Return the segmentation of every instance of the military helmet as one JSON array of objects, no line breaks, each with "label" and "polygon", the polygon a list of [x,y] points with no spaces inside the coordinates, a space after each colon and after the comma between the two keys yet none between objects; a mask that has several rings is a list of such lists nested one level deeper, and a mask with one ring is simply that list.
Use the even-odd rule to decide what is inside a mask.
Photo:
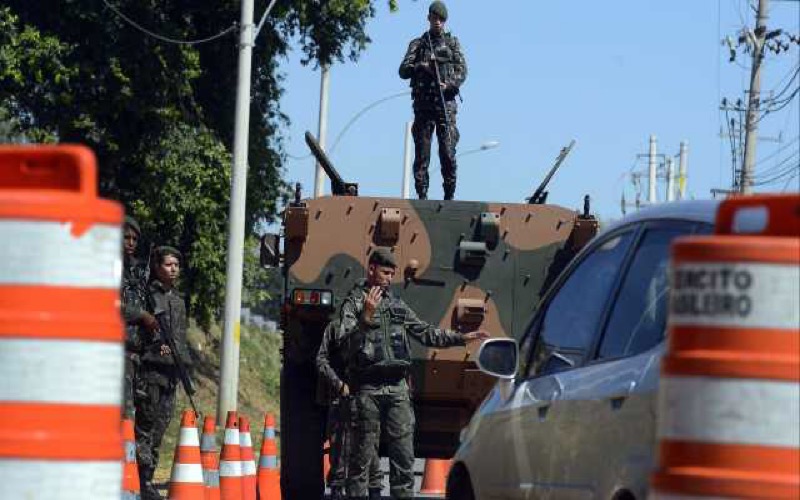
[{"label": "military helmet", "polygon": [[383,247],[379,247],[374,250],[370,256],[369,261],[370,265],[375,265],[388,267],[397,268],[397,263],[394,254],[387,248]]},{"label": "military helmet", "polygon": [[433,14],[445,21],[447,20],[448,14],[447,8],[445,4],[441,0],[436,0],[431,3],[429,7],[429,14]]}]

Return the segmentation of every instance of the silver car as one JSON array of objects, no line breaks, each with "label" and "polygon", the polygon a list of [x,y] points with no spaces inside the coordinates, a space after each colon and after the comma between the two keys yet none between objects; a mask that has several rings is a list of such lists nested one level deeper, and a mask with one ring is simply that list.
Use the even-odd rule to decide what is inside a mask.
[{"label": "silver car", "polygon": [[667,271],[670,243],[679,236],[712,231],[717,202],[707,201],[658,205],[623,219],[596,237],[567,267],[542,300],[519,343],[511,339],[486,340],[478,356],[479,369],[500,379],[462,432],[462,437],[447,483],[447,498],[458,500],[527,499],[644,499],[655,458],[655,409],[660,360],[665,350]]}]

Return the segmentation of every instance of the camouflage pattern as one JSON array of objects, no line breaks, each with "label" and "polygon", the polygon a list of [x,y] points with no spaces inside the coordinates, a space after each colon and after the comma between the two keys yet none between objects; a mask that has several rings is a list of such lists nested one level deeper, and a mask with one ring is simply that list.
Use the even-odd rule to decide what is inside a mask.
[{"label": "camouflage pattern", "polygon": [[[439,155],[445,199],[452,199],[455,191],[457,166],[456,161],[456,146],[460,137],[456,124],[457,105],[455,99],[467,76],[467,66],[458,38],[449,33],[436,34],[429,31],[411,41],[399,69],[399,74],[402,79],[409,79],[412,91],[413,107],[415,116],[412,131],[415,147],[414,173],[416,191],[421,200],[427,198],[428,182],[428,171],[432,136],[435,129],[439,146]],[[445,90],[441,91],[437,77],[436,70],[430,63],[433,53],[435,56],[441,82],[445,84]]]},{"label": "camouflage pattern", "polygon": [[[364,278],[368,257],[377,246],[391,248],[399,266],[391,288],[394,295],[400,295],[422,321],[462,332],[482,327],[494,336],[520,338],[544,288],[597,230],[596,221],[583,218],[578,212],[553,205],[546,205],[457,201],[447,202],[341,196],[305,200],[288,206],[284,215],[284,250],[282,269],[286,301],[280,317],[283,334],[283,363],[281,376],[282,488],[286,498],[318,498],[323,486],[321,462],[329,400],[318,397],[316,357],[326,325],[354,287]],[[460,431],[495,381],[477,370],[473,358],[479,343],[450,349],[427,348],[412,342],[410,376],[412,400],[416,424],[414,447],[417,457],[451,457],[458,445]],[[333,304],[329,307],[294,306],[291,299],[295,290],[325,290],[333,293]],[[470,248],[485,248],[483,258],[471,259]]]},{"label": "camouflage pattern", "polygon": [[[141,363],[136,380],[134,400],[136,407],[135,432],[137,447],[137,456],[143,500],[147,497],[147,491],[152,491],[152,478],[159,459],[159,448],[174,411],[176,389],[178,382],[178,375],[172,355],[163,355],[160,351],[164,342],[159,332],[142,339],[142,348]],[[148,290],[149,294],[148,310],[152,315],[167,314],[165,319],[172,332],[185,363],[190,364],[186,342],[186,311],[183,297],[173,288],[168,288],[157,280],[151,280]]]},{"label": "camouflage pattern", "polygon": [[125,367],[123,385],[123,411],[126,418],[133,418],[135,408],[133,395],[141,350],[141,341],[139,321],[147,303],[146,272],[138,259],[126,255],[123,264],[121,303],[122,312],[125,323]]},{"label": "camouflage pattern", "polygon": [[[455,194],[457,179],[456,146],[460,138],[460,133],[457,127],[456,116],[456,107],[454,102],[447,102],[448,122],[446,122],[443,114],[435,110],[420,110],[415,112],[415,116],[412,126],[412,134],[415,150],[413,170],[415,189],[420,199],[426,199],[429,187],[429,167],[433,133],[435,131],[439,146],[438,152],[443,182],[444,200],[452,200]],[[450,147],[446,147],[449,143]]]},{"label": "camouflage pattern", "polygon": [[[330,398],[327,428],[330,445],[329,458],[330,468],[327,483],[334,497],[338,495],[343,496],[347,472],[347,459],[352,449],[352,437],[349,427],[351,415],[355,414],[353,398],[339,396],[345,383],[342,379],[345,375],[345,361],[344,340],[338,321],[331,321],[325,329],[320,347],[317,356],[317,368],[324,382],[328,383]],[[369,473],[369,490],[381,490],[383,476],[380,468],[380,461],[378,457],[370,464]]]},{"label": "camouflage pattern", "polygon": [[424,345],[432,347],[445,347],[465,345],[461,333],[439,328],[421,321],[410,307],[389,291],[384,294],[377,306],[372,318],[364,319],[363,312],[367,289],[365,283],[355,287],[342,304],[338,318],[342,335],[347,346],[346,371],[355,401],[355,413],[350,420],[353,442],[349,463],[347,490],[350,497],[361,497],[367,495],[369,465],[378,459],[380,440],[384,435],[390,464],[390,492],[393,498],[412,498],[414,485],[413,462],[414,415],[407,381],[411,362],[410,337]]}]

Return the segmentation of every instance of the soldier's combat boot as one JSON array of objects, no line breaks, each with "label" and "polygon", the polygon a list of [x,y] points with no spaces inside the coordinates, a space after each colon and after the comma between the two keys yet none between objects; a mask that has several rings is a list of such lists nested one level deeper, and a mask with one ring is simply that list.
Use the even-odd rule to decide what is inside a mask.
[{"label": "soldier's combat boot", "polygon": [[369,490],[369,494],[368,499],[371,500],[381,500],[382,497],[380,488],[370,488]]},{"label": "soldier's combat boot", "polygon": [[455,187],[449,187],[449,186],[445,188],[444,196],[444,200],[453,200],[454,198]]}]

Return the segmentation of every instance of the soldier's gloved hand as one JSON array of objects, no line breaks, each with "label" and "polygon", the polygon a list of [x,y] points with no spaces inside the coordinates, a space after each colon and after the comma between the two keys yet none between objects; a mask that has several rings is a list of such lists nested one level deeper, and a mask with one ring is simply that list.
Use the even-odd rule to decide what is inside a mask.
[{"label": "soldier's gloved hand", "polygon": [[163,356],[167,356],[171,354],[171,351],[168,345],[163,345],[163,343],[160,347],[160,355]]},{"label": "soldier's gloved hand", "polygon": [[349,386],[345,383],[343,383],[340,389],[340,392],[341,396],[346,397],[348,397],[350,395]]},{"label": "soldier's gloved hand", "polygon": [[148,312],[143,311],[140,319],[140,323],[149,333],[153,333],[158,331],[159,327],[158,322],[154,316]]}]

